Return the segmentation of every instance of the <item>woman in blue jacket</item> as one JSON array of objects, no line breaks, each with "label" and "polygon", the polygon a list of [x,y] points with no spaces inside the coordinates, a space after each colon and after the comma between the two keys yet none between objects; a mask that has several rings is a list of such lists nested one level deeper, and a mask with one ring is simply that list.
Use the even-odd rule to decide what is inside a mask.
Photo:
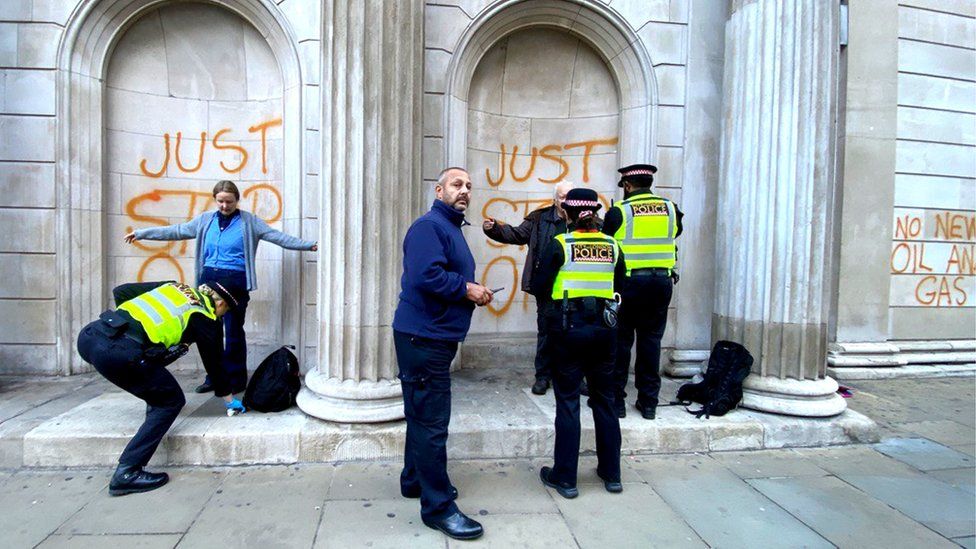
[{"label": "woman in blue jacket", "polygon": [[[224,316],[225,344],[222,363],[234,393],[243,392],[247,381],[246,359],[247,355],[244,322],[250,291],[257,289],[255,262],[257,247],[261,240],[266,240],[286,249],[317,251],[317,242],[299,239],[269,227],[263,220],[248,212],[239,209],[240,191],[232,181],[223,180],[216,184],[212,193],[217,204],[217,211],[205,212],[185,223],[161,227],[144,228],[128,233],[123,239],[128,243],[138,240],[159,240],[163,241],[196,239],[195,273],[198,285],[221,279],[231,279],[247,290],[241,304],[231,312]],[[202,394],[213,390],[209,377],[195,391]]]}]

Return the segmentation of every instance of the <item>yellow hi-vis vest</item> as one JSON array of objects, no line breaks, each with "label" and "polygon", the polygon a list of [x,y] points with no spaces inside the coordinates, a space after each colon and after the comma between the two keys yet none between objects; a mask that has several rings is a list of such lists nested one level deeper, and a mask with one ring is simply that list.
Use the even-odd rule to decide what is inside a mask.
[{"label": "yellow hi-vis vest", "polygon": [[613,206],[622,212],[622,224],[613,235],[623,251],[628,277],[633,269],[656,268],[672,269],[676,262],[676,210],[672,202],[664,198],[649,193],[640,194],[624,200]]},{"label": "yellow hi-vis vest", "polygon": [[192,314],[200,313],[211,319],[216,319],[211,303],[205,299],[193,288],[184,284],[174,283],[167,283],[121,304],[118,308],[127,312],[142,325],[148,337],[153,342],[168,347],[178,344]]},{"label": "yellow hi-vis vest", "polygon": [[568,234],[559,234],[554,237],[562,245],[564,253],[564,262],[558,273],[553,286],[552,300],[561,300],[563,296],[565,290],[568,298],[591,297],[614,299],[614,272],[616,263],[619,258],[619,247],[612,237],[596,232],[587,232],[575,231]]}]

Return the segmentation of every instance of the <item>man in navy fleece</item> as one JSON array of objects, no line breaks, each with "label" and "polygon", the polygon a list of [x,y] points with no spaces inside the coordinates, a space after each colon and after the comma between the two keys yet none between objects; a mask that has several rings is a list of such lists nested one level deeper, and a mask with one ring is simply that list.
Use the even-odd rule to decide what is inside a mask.
[{"label": "man in navy fleece", "polygon": [[448,478],[446,467],[446,445],[451,408],[450,365],[469,328],[474,307],[490,304],[493,296],[490,290],[475,282],[475,262],[460,228],[466,224],[464,213],[469,204],[471,189],[470,175],[463,168],[448,168],[440,173],[435,189],[436,197],[430,211],[416,220],[408,230],[403,244],[404,252],[400,299],[393,321],[394,340],[402,389],[407,427],[403,469],[400,480],[403,497],[421,498],[421,516],[424,524],[456,539],[476,539],[484,533],[481,524],[461,513],[454,502],[458,494]]}]

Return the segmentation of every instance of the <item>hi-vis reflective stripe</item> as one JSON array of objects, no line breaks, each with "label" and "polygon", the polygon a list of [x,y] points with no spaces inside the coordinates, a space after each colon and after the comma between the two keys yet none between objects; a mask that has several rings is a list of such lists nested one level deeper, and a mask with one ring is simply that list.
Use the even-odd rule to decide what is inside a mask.
[{"label": "hi-vis reflective stripe", "polygon": [[[135,306],[151,320],[154,324],[158,325],[163,323],[163,319],[153,307],[147,302],[148,300],[139,299],[129,300],[130,306]],[[148,298],[150,294],[143,294],[142,298]]]},{"label": "hi-vis reflective stripe", "polygon": [[[179,306],[174,305],[166,296],[162,296],[158,294],[154,295],[154,291],[144,295],[145,300],[157,305],[166,311],[170,315],[180,320],[181,326],[184,324],[183,314],[196,308],[192,303],[185,303]],[[153,321],[159,323],[163,320],[155,321]]]},{"label": "hi-vis reflective stripe", "polygon": [[[674,208],[670,206],[667,207],[668,215],[668,236],[664,238],[646,239],[634,239],[634,227],[635,227],[632,203],[627,202],[622,209],[625,216],[626,232],[624,238],[623,243],[636,244],[669,244],[674,241],[675,233],[675,215]],[[647,200],[646,202],[657,201],[655,200]]]},{"label": "hi-vis reflective stripe", "polygon": [[607,281],[593,281],[571,280],[564,280],[562,285],[565,290],[608,290],[613,291],[613,281],[605,282]]},{"label": "hi-vis reflective stripe", "polygon": [[660,260],[673,259],[676,254],[669,252],[663,253],[632,253],[626,256],[627,261],[648,260]]}]

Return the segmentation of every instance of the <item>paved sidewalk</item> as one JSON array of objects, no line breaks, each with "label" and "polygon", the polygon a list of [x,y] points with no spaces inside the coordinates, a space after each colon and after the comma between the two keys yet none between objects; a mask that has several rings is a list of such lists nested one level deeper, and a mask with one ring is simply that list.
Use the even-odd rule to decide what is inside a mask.
[{"label": "paved sidewalk", "polygon": [[[459,507],[485,524],[486,536],[477,542],[452,542],[419,523],[419,502],[398,496],[398,464],[391,461],[231,468],[168,468],[174,480],[157,492],[116,498],[106,496],[109,470],[8,470],[0,472],[0,547],[262,547],[576,547],[606,549],[620,547],[848,547],[975,547],[974,469],[976,409],[973,378],[852,382],[857,391],[850,405],[880,422],[887,437],[879,444],[841,447],[625,457],[623,495],[606,494],[594,473],[595,457],[581,459],[580,498],[566,501],[539,483],[537,473],[545,459],[451,461],[450,473],[461,494]],[[18,404],[4,401],[0,409]]]}]

